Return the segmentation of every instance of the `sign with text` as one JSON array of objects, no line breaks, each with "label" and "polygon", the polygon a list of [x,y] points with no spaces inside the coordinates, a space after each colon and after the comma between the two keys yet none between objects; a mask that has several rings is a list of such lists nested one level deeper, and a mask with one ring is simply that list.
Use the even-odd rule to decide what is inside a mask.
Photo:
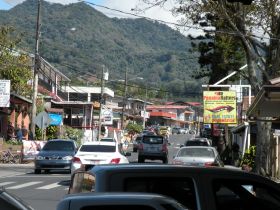
[{"label": "sign with text", "polygon": [[104,108],[106,109],[102,109],[101,116],[102,120],[102,124],[105,125],[112,125],[113,123],[113,113],[112,109],[110,109]]},{"label": "sign with text", "polygon": [[205,91],[203,92],[204,112],[204,123],[208,123],[227,124],[233,124],[237,123],[236,108],[236,92],[234,91]]},{"label": "sign with text", "polygon": [[0,80],[0,107],[10,107],[10,80]]}]

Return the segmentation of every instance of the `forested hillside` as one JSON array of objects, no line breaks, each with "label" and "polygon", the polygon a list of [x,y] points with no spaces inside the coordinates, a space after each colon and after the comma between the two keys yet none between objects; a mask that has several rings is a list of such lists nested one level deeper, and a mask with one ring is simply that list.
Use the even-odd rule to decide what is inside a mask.
[{"label": "forested hillside", "polygon": [[[124,78],[125,68],[129,73],[129,77],[136,75],[143,77],[150,87],[159,88],[169,91],[169,96],[184,99],[192,96],[199,91],[201,84],[197,81],[190,77],[199,67],[197,60],[198,55],[188,52],[191,48],[191,40],[165,25],[143,19],[125,19],[109,18],[87,4],[82,3],[78,3],[67,5],[53,4],[46,2],[42,2],[41,18],[41,32],[39,50],[40,55],[56,67],[75,82],[78,83],[78,76],[86,81],[90,77],[82,78],[89,73],[99,76],[103,64],[110,71],[110,80]],[[0,11],[0,25],[6,25],[13,26],[16,30],[16,34],[21,34],[22,40],[19,47],[33,54],[35,46],[35,30],[37,10],[37,1],[33,0],[28,0],[7,11]]]}]

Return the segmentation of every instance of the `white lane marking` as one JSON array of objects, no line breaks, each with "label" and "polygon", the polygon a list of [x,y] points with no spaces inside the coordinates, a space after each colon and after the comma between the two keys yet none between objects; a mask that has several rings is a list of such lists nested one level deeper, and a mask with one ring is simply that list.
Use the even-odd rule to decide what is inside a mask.
[{"label": "white lane marking", "polygon": [[39,181],[36,181],[38,182],[30,182],[23,184],[11,187],[5,188],[8,189],[18,189],[30,186],[35,185],[43,182]]},{"label": "white lane marking", "polygon": [[53,183],[48,185],[46,185],[35,189],[51,189],[62,186],[57,183]]},{"label": "white lane marking", "polygon": [[1,184],[0,182],[0,187],[3,186],[4,186],[15,183],[16,182],[2,182]]}]

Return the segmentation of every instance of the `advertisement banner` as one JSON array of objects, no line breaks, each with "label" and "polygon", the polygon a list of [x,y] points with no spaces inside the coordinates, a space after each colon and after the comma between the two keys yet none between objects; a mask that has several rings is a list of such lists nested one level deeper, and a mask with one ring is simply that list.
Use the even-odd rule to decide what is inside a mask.
[{"label": "advertisement banner", "polygon": [[102,120],[102,124],[105,125],[113,125],[113,113],[112,109],[110,109],[104,108],[106,109],[102,109],[101,115],[103,116],[101,116]]},{"label": "advertisement banner", "polygon": [[10,80],[0,80],[0,107],[10,107]]},{"label": "advertisement banner", "polygon": [[226,124],[233,124],[237,123],[237,119],[236,100],[236,92],[234,91],[205,91],[203,92],[204,112],[204,123],[209,124],[207,123]]},{"label": "advertisement banner", "polygon": [[26,140],[21,141],[23,142],[23,160],[34,160],[35,156],[39,153],[40,149],[45,145],[46,141],[38,141]]},{"label": "advertisement banner", "polygon": [[50,125],[54,125],[57,126],[62,125],[62,115],[58,114],[54,114],[50,113],[48,114],[51,120]]}]

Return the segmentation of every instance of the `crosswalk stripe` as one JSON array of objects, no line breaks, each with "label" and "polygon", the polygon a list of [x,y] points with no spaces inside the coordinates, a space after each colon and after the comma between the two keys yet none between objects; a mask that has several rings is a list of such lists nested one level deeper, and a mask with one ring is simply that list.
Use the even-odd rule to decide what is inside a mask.
[{"label": "crosswalk stripe", "polygon": [[53,183],[48,185],[46,185],[35,189],[50,189],[55,188],[60,186],[62,186],[57,183]]},{"label": "crosswalk stripe", "polygon": [[1,184],[0,182],[0,187],[3,186],[4,186],[15,183],[16,182],[2,182]]},{"label": "crosswalk stripe", "polygon": [[38,182],[30,182],[23,184],[10,187],[6,188],[7,189],[18,189],[30,186],[37,184],[42,183],[41,181],[36,181]]}]

